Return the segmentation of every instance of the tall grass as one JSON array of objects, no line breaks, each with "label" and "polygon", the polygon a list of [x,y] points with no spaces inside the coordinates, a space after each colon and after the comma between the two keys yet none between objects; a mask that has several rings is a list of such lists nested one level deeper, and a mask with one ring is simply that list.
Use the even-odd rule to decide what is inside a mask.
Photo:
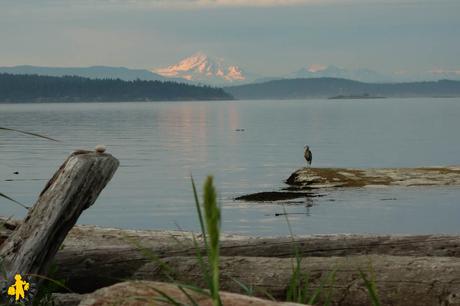
[{"label": "tall grass", "polygon": [[[213,306],[221,306],[222,304],[219,293],[219,249],[220,237],[221,215],[220,208],[217,202],[217,195],[216,190],[213,184],[213,176],[207,176],[203,189],[203,197],[204,221],[201,208],[193,178],[192,179],[192,183],[196,207],[208,259],[208,267],[203,266],[203,261],[200,250],[197,247],[197,255],[209,287]],[[196,246],[196,240],[194,237],[195,244]]]},{"label": "tall grass", "polygon": [[[200,204],[197,189],[193,177],[191,179],[196,209],[203,239],[204,248],[207,256],[207,260],[203,257],[201,248],[196,237],[192,233],[192,238],[196,253],[196,257],[209,291],[209,293],[195,286],[176,283],[168,272],[167,278],[178,287],[191,304],[193,306],[199,306],[198,302],[184,289],[188,289],[210,297],[213,306],[222,306],[220,295],[219,274],[219,253],[221,218],[220,208],[217,202],[217,193],[213,183],[213,177],[208,175],[203,188],[203,205]],[[155,298],[155,300],[178,306],[185,306],[173,297],[158,289],[154,289],[160,296]],[[172,273],[172,269],[168,266],[159,258],[152,254],[148,253],[150,258],[156,262],[160,262],[160,266]]]},{"label": "tall grass", "polygon": [[308,273],[302,272],[301,268],[302,262],[302,257],[297,243],[296,243],[292,229],[285,206],[283,206],[284,216],[285,216],[294,252],[294,256],[292,264],[292,274],[288,286],[286,294],[286,300],[292,302],[307,304],[315,304],[324,289],[325,285],[329,285],[329,289],[326,295],[325,302],[325,306],[329,305],[331,303],[332,287],[335,280],[336,268],[332,269],[321,281],[319,286],[314,291],[310,286],[310,282]]},{"label": "tall grass", "polygon": [[366,273],[364,273],[360,268],[359,270],[360,276],[363,281],[368,293],[370,299],[372,304],[372,306],[380,306],[381,304],[378,294],[377,289],[375,278],[375,274],[373,269],[371,263],[369,263],[369,269],[371,278],[369,279]]}]

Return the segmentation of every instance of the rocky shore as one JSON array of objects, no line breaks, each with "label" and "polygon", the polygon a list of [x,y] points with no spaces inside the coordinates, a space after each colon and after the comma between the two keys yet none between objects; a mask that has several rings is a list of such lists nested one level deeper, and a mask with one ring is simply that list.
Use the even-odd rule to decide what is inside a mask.
[{"label": "rocky shore", "polygon": [[298,170],[291,174],[285,182],[288,186],[278,191],[272,191],[260,192],[239,196],[234,199],[240,201],[259,202],[269,202],[286,201],[290,199],[320,197],[325,195],[324,190],[331,188],[342,188],[379,187],[400,186],[404,187],[423,186],[460,186],[460,166],[448,166],[444,167],[393,168],[375,168],[365,169],[343,168],[303,168]]},{"label": "rocky shore", "polygon": [[409,168],[385,168],[363,169],[341,168],[304,168],[296,171],[287,179],[286,183],[291,186],[308,189],[315,188],[348,187],[388,186],[447,186],[451,185],[460,186],[460,166],[451,166],[449,167],[431,167]]}]

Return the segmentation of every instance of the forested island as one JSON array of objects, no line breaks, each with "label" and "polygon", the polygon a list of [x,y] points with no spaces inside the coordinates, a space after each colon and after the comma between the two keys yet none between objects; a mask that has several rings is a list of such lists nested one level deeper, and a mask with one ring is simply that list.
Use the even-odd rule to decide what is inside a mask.
[{"label": "forested island", "polygon": [[6,103],[17,102],[110,102],[133,101],[168,101],[191,100],[231,100],[234,98],[222,89],[208,86],[198,86],[167,81],[150,81],[140,80],[126,81],[118,79],[92,79],[75,76],[67,76],[59,77],[35,75],[23,75],[7,74],[0,74],[0,102]]},{"label": "forested island", "polygon": [[340,95],[327,98],[329,99],[334,100],[338,100],[345,99],[343,100],[352,99],[383,99],[386,97],[380,96],[375,96],[364,93],[366,94],[344,95]]},{"label": "forested island", "polygon": [[460,97],[460,81],[446,80],[418,82],[394,83],[367,83],[345,79],[335,78],[314,78],[304,79],[300,78],[298,79],[284,79],[252,84],[228,87],[223,88],[237,99],[297,99],[312,98],[351,97],[362,96],[364,92],[370,97],[399,97],[403,98],[410,97]]}]

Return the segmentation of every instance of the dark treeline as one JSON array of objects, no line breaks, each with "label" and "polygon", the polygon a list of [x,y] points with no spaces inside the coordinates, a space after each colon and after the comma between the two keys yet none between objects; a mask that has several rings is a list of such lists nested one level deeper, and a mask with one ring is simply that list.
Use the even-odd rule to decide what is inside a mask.
[{"label": "dark treeline", "polygon": [[308,79],[292,79],[276,80],[262,83],[227,87],[224,89],[238,99],[291,99],[314,98],[327,98],[335,96],[358,96],[363,95],[387,97],[456,97],[460,96],[460,81],[451,81],[447,80],[418,82],[394,83],[366,83],[344,79],[332,78],[312,78]]},{"label": "dark treeline", "polygon": [[136,81],[125,81],[117,79],[92,79],[74,76],[54,77],[50,76],[28,75],[0,74],[0,102],[103,102],[136,101],[209,100],[224,100],[233,99],[231,95],[227,94],[223,89],[206,86],[197,86],[173,82],[134,80]]}]

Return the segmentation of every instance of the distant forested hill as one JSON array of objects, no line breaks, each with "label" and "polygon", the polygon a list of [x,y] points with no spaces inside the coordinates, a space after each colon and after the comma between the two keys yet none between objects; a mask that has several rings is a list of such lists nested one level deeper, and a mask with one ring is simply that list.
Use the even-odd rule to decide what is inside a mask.
[{"label": "distant forested hill", "polygon": [[332,78],[312,78],[308,79],[291,79],[275,80],[262,83],[237,86],[227,87],[223,89],[238,99],[291,99],[314,98],[327,98],[335,96],[359,96],[363,95],[389,97],[456,97],[460,96],[460,81],[454,81],[446,80],[423,82],[399,83],[366,83],[344,79]]},{"label": "distant forested hill", "polygon": [[122,67],[99,66],[83,67],[49,67],[25,65],[20,66],[0,67],[0,73],[28,75],[33,75],[54,76],[58,77],[67,76],[78,76],[93,79],[119,79],[127,81],[132,81],[137,79],[153,81],[177,81],[179,80],[165,78],[148,70],[142,69],[134,69]]},{"label": "distant forested hill", "polygon": [[224,100],[233,99],[233,97],[221,89],[207,86],[196,86],[172,82],[156,81],[145,81],[139,80],[129,81],[125,81],[117,79],[92,79],[73,76],[55,77],[49,76],[27,75],[0,74],[0,102],[107,102],[130,101],[149,101],[172,100]]}]

